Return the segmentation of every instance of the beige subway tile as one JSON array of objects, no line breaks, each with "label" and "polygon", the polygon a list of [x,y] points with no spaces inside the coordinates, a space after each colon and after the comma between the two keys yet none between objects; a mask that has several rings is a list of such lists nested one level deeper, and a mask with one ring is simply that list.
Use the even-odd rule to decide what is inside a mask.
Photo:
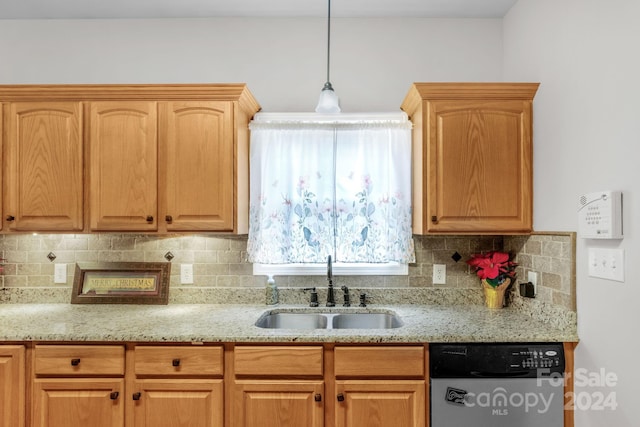
[{"label": "beige subway tile", "polygon": [[29,251],[17,250],[4,250],[4,257],[8,263],[13,263],[18,264],[27,262],[28,255]]},{"label": "beige subway tile", "polygon": [[559,291],[553,291],[552,303],[558,305],[559,305],[569,310],[575,310],[575,300],[569,295]]},{"label": "beige subway tile", "polygon": [[562,243],[555,241],[547,241],[543,242],[542,249],[543,255],[550,257],[557,258],[561,257],[563,253],[562,250]]},{"label": "beige subway tile", "polygon": [[105,250],[111,250],[111,235],[96,234],[91,236],[88,240],[88,250],[96,251]]},{"label": "beige subway tile", "polygon": [[252,264],[246,263],[230,263],[232,264],[228,264],[228,273],[232,275],[252,275],[253,271],[253,267]]},{"label": "beige subway tile", "polygon": [[53,286],[53,276],[49,275],[31,275],[27,277],[27,283],[29,287],[38,287]]},{"label": "beige subway tile", "polygon": [[28,276],[9,275],[5,275],[4,278],[4,286],[9,287],[26,287],[27,285],[27,280]]},{"label": "beige subway tile", "polygon": [[543,242],[540,241],[536,239],[532,238],[526,244],[524,248],[525,252],[530,255],[542,255],[543,253],[542,246],[543,248]]},{"label": "beige subway tile", "polygon": [[230,251],[217,251],[217,262],[220,263],[236,263],[241,262],[241,255],[239,251],[234,251],[228,250]]},{"label": "beige subway tile", "polygon": [[217,276],[215,285],[221,287],[238,287],[240,284],[240,278],[237,276],[232,276],[228,275],[230,276]]},{"label": "beige subway tile", "polygon": [[206,241],[206,249],[214,251],[223,251],[230,250],[230,241],[219,237],[209,237]]},{"label": "beige subway tile", "polygon": [[25,264],[20,264],[17,266],[17,270],[16,274],[19,275],[23,275],[27,276],[32,275],[38,275],[42,274],[41,269],[41,264],[37,263],[23,263]]},{"label": "beige subway tile", "polygon": [[560,290],[562,287],[562,276],[552,273],[542,272],[540,278],[539,285],[556,290]]}]

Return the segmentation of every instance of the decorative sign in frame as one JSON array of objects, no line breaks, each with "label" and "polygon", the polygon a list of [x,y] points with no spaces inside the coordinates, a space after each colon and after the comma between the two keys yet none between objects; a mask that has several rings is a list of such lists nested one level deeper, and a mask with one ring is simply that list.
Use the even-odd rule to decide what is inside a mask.
[{"label": "decorative sign in frame", "polygon": [[168,304],[168,296],[171,264],[167,262],[103,262],[101,263],[77,263],[75,272],[71,302],[73,304]]}]

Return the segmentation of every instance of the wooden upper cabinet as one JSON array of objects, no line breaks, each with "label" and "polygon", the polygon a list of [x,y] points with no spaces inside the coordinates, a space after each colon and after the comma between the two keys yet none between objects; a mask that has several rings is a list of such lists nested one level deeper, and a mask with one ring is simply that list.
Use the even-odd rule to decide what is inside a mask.
[{"label": "wooden upper cabinet", "polygon": [[160,172],[160,194],[162,218],[168,231],[186,231],[190,230],[211,231],[234,231],[234,160],[233,103],[222,101],[175,101],[161,104]]},{"label": "wooden upper cabinet", "polygon": [[197,84],[139,85],[0,85],[0,162],[3,172],[0,178],[0,199],[4,198],[1,226],[2,231],[119,231],[156,232],[205,231],[244,234],[248,233],[249,205],[249,122],[260,107],[245,84]]},{"label": "wooden upper cabinet", "polygon": [[402,104],[402,109],[409,114],[414,124],[413,137],[414,186],[413,203],[414,214],[413,229],[415,234],[442,233],[527,233],[532,231],[532,101],[538,87],[538,83],[415,83]]},{"label": "wooden upper cabinet", "polygon": [[89,140],[90,160],[90,229],[97,231],[157,231],[158,200],[157,195],[157,103],[137,101],[90,102],[90,136]]},{"label": "wooden upper cabinet", "polygon": [[83,229],[83,149],[82,126],[82,105],[78,102],[15,102],[7,104],[6,125],[6,157],[4,161],[6,193],[5,206],[5,219],[10,230],[19,231],[79,231]]}]

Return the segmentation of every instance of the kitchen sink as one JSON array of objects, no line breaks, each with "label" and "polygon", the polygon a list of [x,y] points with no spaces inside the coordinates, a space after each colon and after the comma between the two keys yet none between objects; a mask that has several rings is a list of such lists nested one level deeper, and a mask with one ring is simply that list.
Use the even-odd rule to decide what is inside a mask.
[{"label": "kitchen sink", "polygon": [[399,316],[393,313],[326,313],[308,312],[304,313],[284,312],[268,312],[260,317],[255,324],[259,328],[278,329],[389,329],[401,327],[403,324]]},{"label": "kitchen sink", "polygon": [[284,312],[280,313],[271,313],[261,317],[255,325],[262,328],[281,329],[326,329],[328,324],[328,319],[325,315],[317,313],[293,313]]},{"label": "kitchen sink", "polygon": [[388,329],[401,327],[402,323],[400,319],[397,315],[389,313],[351,313],[347,314],[338,314],[333,317],[332,322],[333,329]]}]

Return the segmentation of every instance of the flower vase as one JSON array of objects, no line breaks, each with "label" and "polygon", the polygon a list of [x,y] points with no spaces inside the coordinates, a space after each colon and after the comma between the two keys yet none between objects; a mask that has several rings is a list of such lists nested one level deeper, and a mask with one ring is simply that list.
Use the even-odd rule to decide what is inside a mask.
[{"label": "flower vase", "polygon": [[485,298],[485,302],[487,307],[491,309],[499,309],[503,308],[504,304],[505,297],[505,293],[511,282],[511,278],[506,278],[501,284],[494,287],[490,285],[487,281],[483,279],[482,282]]}]

